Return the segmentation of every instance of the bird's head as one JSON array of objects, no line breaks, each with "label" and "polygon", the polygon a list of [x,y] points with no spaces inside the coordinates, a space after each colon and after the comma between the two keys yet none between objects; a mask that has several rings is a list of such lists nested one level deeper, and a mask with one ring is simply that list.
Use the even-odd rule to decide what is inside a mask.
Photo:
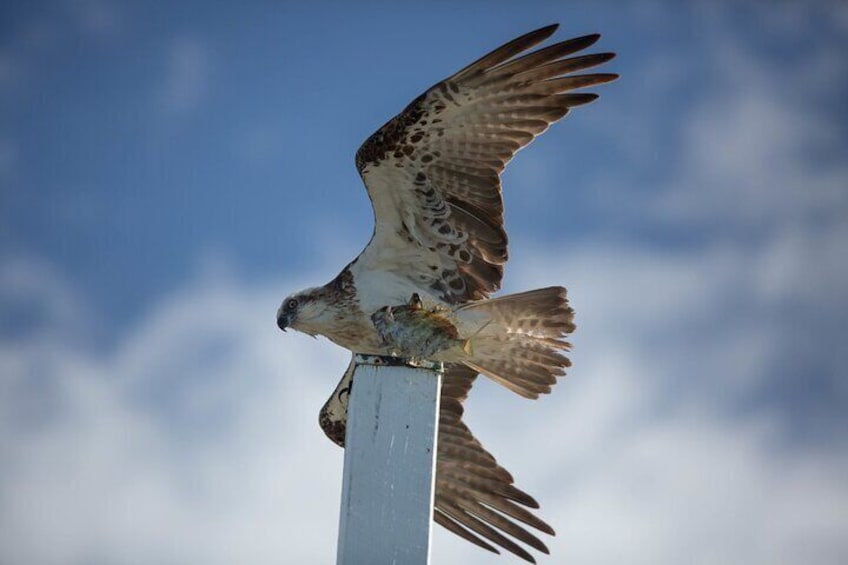
[{"label": "bird's head", "polygon": [[322,333],[321,329],[324,324],[330,322],[327,301],[325,295],[320,288],[311,288],[293,294],[284,299],[277,312],[277,326],[284,331],[289,328],[311,335]]}]

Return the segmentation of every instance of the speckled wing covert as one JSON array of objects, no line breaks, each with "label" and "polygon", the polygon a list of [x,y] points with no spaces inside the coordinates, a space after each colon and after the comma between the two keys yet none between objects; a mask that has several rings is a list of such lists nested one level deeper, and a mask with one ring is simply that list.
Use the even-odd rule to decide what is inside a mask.
[{"label": "speckled wing covert", "polygon": [[[539,509],[538,503],[529,495],[513,485],[513,478],[478,441],[462,421],[463,409],[462,405],[477,375],[475,371],[459,364],[446,364],[441,393],[436,466],[434,520],[452,532],[482,548],[499,554],[496,546],[511,552],[529,562],[535,563],[533,556],[523,547],[505,535],[547,554],[548,550],[542,541],[520,522],[553,536],[555,530],[527,509]],[[320,412],[320,424],[326,435],[337,444],[344,447],[348,404],[354,367],[352,360],[340,383]]]},{"label": "speckled wing covert", "polygon": [[589,35],[565,41],[516,57],[551,36],[558,26],[553,25],[528,33],[504,45],[427,90],[364,142],[356,154],[356,164],[366,186],[375,212],[375,229],[370,243],[350,268],[357,273],[388,271],[412,281],[418,288],[428,288],[449,305],[484,298],[499,289],[507,256],[507,237],[504,229],[500,174],[513,155],[576,106],[593,101],[598,95],[570,91],[615,80],[617,74],[571,74],[600,65],[614,57],[612,52],[569,57],[595,43],[600,35]]}]

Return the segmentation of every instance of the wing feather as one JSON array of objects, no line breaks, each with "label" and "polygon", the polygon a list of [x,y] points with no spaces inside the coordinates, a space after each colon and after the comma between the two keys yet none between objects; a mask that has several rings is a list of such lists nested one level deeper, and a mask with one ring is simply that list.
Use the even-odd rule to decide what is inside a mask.
[{"label": "wing feather", "polygon": [[433,517],[435,522],[462,538],[480,547],[496,554],[501,554],[496,548],[480,539],[478,536],[474,535],[452,518],[439,509],[435,507]]},{"label": "wing feather", "polygon": [[385,269],[423,289],[429,288],[436,297],[451,305],[484,298],[500,288],[508,241],[504,227],[500,175],[514,154],[573,108],[596,99],[596,94],[569,92],[615,80],[615,74],[603,73],[564,76],[605,63],[614,56],[610,53],[570,56],[592,46],[600,37],[596,34],[570,39],[531,52],[527,51],[551,36],[558,27],[552,24],[510,41],[427,90],[364,142],[357,152],[356,162],[375,210],[375,228],[371,241],[351,267],[355,276]]},{"label": "wing feather", "polygon": [[477,60],[456,73],[453,77],[457,80],[480,73],[505,61],[516,55],[529,49],[540,43],[550,37],[558,28],[560,24],[552,24],[527,33],[503,45]]},{"label": "wing feather", "polygon": [[578,37],[549,46],[518,58],[510,62],[502,64],[495,69],[499,75],[509,75],[519,73],[527,69],[537,67],[541,65],[570,55],[583,50],[595,44],[600,38],[600,34],[592,34],[584,36]]},{"label": "wing feather", "polygon": [[459,504],[450,499],[436,496],[436,507],[440,511],[465,527],[488,539],[497,545],[531,563],[536,563],[532,555],[523,548],[502,534],[486,522],[478,518],[471,513],[461,508]]}]

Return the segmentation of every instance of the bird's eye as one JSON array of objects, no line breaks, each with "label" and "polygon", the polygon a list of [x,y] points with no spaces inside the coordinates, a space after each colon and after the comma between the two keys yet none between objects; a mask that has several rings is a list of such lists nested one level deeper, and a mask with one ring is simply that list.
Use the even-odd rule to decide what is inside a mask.
[{"label": "bird's eye", "polygon": [[292,311],[296,309],[298,304],[297,300],[295,299],[290,299],[287,301],[286,308],[287,310]]}]

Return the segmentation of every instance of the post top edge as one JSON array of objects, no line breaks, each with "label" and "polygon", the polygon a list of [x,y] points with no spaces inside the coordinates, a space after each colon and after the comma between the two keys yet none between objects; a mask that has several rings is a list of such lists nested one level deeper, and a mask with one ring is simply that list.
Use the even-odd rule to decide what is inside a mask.
[{"label": "post top edge", "polygon": [[440,373],[444,373],[444,365],[442,362],[419,359],[404,358],[388,356],[361,354],[355,354],[354,361],[356,365],[384,366],[407,367],[435,371]]}]

